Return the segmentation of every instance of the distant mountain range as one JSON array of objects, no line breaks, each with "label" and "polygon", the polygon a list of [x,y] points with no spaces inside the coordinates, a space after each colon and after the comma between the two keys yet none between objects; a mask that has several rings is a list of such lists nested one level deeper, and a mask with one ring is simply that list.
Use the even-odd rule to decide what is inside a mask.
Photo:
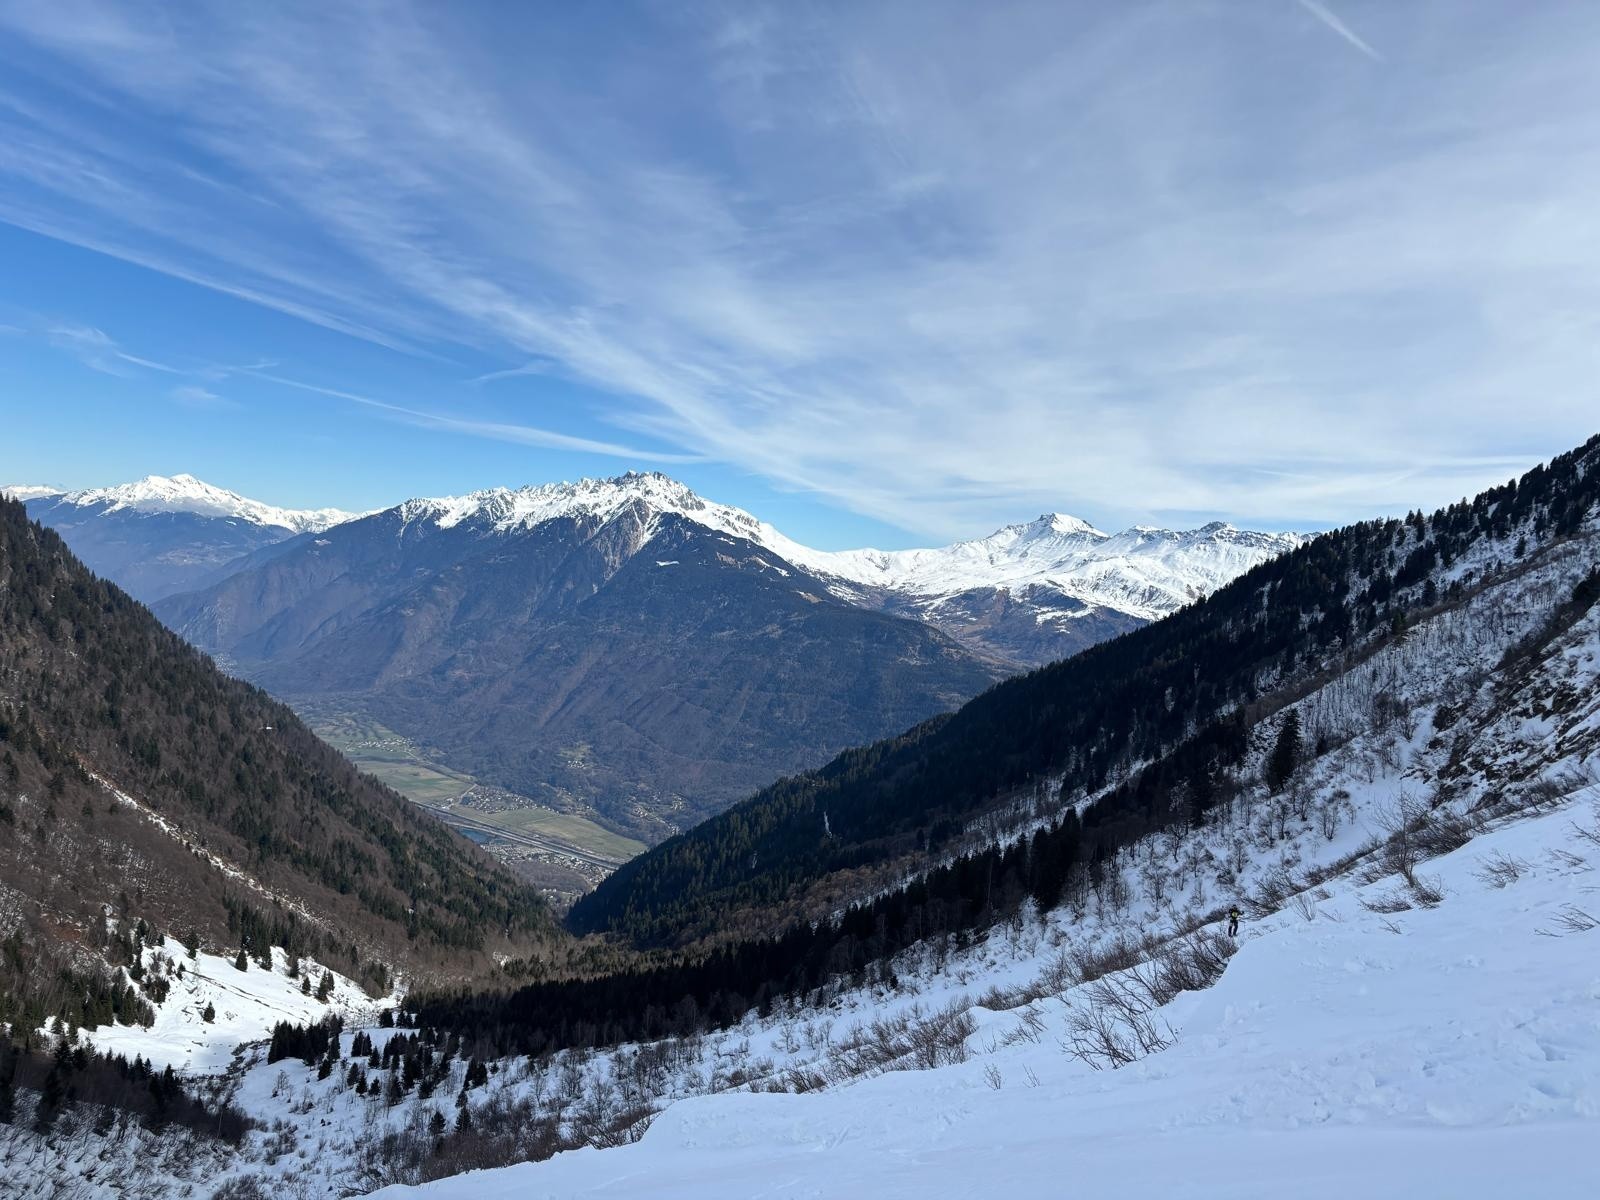
[{"label": "distant mountain range", "polygon": [[92,565],[150,601],[166,623],[237,672],[298,704],[362,715],[415,741],[452,768],[559,808],[587,810],[614,827],[653,841],[724,807],[780,774],[810,768],[848,745],[886,735],[956,706],[1003,676],[1072,654],[1199,599],[1250,567],[1300,543],[1297,535],[1252,533],[1217,524],[1184,533],[1141,527],[1111,536],[1060,513],[937,550],[821,552],[796,542],[746,511],[710,502],[660,473],[412,500],[369,516],[273,509],[183,476],[29,501],[28,514],[57,528]]},{"label": "distant mountain range", "polygon": [[1187,532],[1139,526],[1111,536],[1069,515],[1048,513],[1031,522],[1008,526],[985,538],[928,550],[817,552],[789,544],[791,556],[829,579],[834,593],[854,603],[927,621],[976,651],[1024,666],[1036,666],[1066,657],[1100,641],[1166,615],[1213,592],[1244,571],[1301,543],[1299,535],[1242,531],[1220,522]]},{"label": "distant mountain range", "polygon": [[244,555],[302,533],[319,531],[357,515],[335,509],[300,511],[271,507],[183,474],[171,477],[152,475],[125,485],[60,493],[34,485],[9,486],[2,490],[24,502],[28,515],[60,533],[86,565],[146,603],[213,582],[221,569]]}]

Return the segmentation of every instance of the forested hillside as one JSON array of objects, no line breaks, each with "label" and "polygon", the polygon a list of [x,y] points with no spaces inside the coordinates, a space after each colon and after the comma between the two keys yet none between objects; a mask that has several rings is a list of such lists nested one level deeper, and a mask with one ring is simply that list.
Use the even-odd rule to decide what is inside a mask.
[{"label": "forested hillside", "polygon": [[[751,932],[779,927],[794,916],[793,904],[821,879],[909,870],[947,854],[971,819],[1045,779],[1067,805],[1126,778],[1129,785],[1084,813],[1083,825],[1113,845],[1161,824],[1180,803],[1197,819],[1219,800],[1218,783],[1242,753],[1265,689],[1284,689],[1343,668],[1387,639],[1400,638],[1417,615],[1458,601],[1485,579],[1513,569],[1531,547],[1548,546],[1574,534],[1600,498],[1600,437],[1514,481],[1429,515],[1365,522],[1328,533],[1247,573],[1211,596],[1161,621],[1048,667],[997,685],[949,717],[933,719],[894,739],[846,752],[819,771],[782,780],[741,804],[625,865],[571,911],[573,929],[621,932],[641,944],[673,943],[739,928]],[[820,895],[852,899],[847,882]]]},{"label": "forested hillside", "polygon": [[380,990],[396,968],[416,977],[459,978],[490,965],[494,952],[534,957],[560,937],[539,898],[465,841],[352,767],[263,691],[224,676],[118,588],[96,578],[69,553],[57,535],[28,520],[21,504],[0,499],[0,962],[0,1018],[35,1025],[50,1012],[76,1023],[133,1018],[146,1001],[104,968],[136,961],[137,943],[164,936],[265,960],[272,945],[328,963]]}]

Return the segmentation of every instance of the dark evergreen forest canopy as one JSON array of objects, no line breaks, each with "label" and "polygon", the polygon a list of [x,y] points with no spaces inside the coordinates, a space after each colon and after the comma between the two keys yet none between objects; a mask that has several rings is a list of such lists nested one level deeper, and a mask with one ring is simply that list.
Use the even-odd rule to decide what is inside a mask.
[{"label": "dark evergreen forest canopy", "polygon": [[812,883],[830,874],[939,852],[971,818],[1011,790],[1045,775],[1060,775],[1063,798],[1097,792],[1141,762],[1158,763],[1083,814],[1085,836],[1113,844],[1164,819],[1156,809],[1184,782],[1201,811],[1214,801],[1209,780],[1242,752],[1247,718],[1263,679],[1310,672],[1379,638],[1402,633],[1407,615],[1458,595],[1470,583],[1459,579],[1442,590],[1431,575],[1486,538],[1508,562],[1521,553],[1512,532],[1529,527],[1540,542],[1574,533],[1600,495],[1600,437],[1511,482],[1432,514],[1360,523],[1318,537],[1172,616],[1055,664],[997,685],[956,712],[869,747],[847,751],[817,772],[788,778],[625,865],[574,907],[569,925],[579,932],[610,930],[643,945],[674,944],[737,926],[732,914],[757,910],[776,914]]}]

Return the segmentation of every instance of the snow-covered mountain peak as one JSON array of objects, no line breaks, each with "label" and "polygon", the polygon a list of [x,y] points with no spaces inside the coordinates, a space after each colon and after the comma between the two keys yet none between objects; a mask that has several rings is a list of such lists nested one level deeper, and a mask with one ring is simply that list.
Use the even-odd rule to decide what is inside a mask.
[{"label": "snow-covered mountain peak", "polygon": [[0,485],[0,494],[21,502],[62,494],[66,489],[47,485],[13,484],[11,485]]},{"label": "snow-covered mountain peak", "polygon": [[767,539],[787,540],[745,510],[707,501],[682,483],[658,472],[630,472],[615,477],[481,490],[460,496],[411,500],[398,507],[403,523],[423,521],[445,530],[464,524],[481,525],[500,533],[526,531],[550,520],[581,517],[606,522],[633,506],[640,506],[648,519],[665,514],[678,514],[708,528],[747,538],[776,549]]},{"label": "snow-covered mountain peak", "polygon": [[152,474],[131,483],[69,492],[60,497],[60,503],[80,507],[102,507],[104,513],[131,511],[142,513],[189,513],[201,516],[239,519],[255,525],[280,527],[296,533],[321,531],[359,515],[336,509],[294,510],[268,505],[205,482],[190,474],[178,474],[170,477]]},{"label": "snow-covered mountain peak", "polygon": [[1090,524],[1074,515],[1059,513],[1046,513],[1041,515],[1034,524],[1047,527],[1054,534],[1088,534],[1099,537],[1107,536]]}]

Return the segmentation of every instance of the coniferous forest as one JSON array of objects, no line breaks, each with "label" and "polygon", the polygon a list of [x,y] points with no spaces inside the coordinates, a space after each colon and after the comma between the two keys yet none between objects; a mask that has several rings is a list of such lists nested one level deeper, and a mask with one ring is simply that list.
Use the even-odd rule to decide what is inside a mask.
[{"label": "coniferous forest", "polygon": [[609,930],[644,946],[678,944],[730,927],[734,912],[775,912],[821,877],[903,859],[934,861],[970,819],[998,797],[1042,775],[1058,775],[1063,800],[1100,790],[1143,761],[1156,763],[1084,814],[1085,832],[1117,842],[1169,819],[1162,809],[1181,781],[1198,813],[1216,801],[1210,781],[1238,755],[1262,678],[1306,676],[1402,632],[1417,613],[1456,599],[1473,584],[1466,573],[1441,594],[1426,576],[1484,539],[1497,557],[1512,563],[1526,550],[1511,539],[1510,531],[1530,521],[1541,540],[1571,536],[1600,495],[1599,437],[1514,481],[1428,515],[1361,523],[1332,531],[1254,570],[1169,618],[992,688],[957,712],[871,746],[846,752],[817,772],[787,779],[623,866],[573,908],[569,925],[578,932]]}]

